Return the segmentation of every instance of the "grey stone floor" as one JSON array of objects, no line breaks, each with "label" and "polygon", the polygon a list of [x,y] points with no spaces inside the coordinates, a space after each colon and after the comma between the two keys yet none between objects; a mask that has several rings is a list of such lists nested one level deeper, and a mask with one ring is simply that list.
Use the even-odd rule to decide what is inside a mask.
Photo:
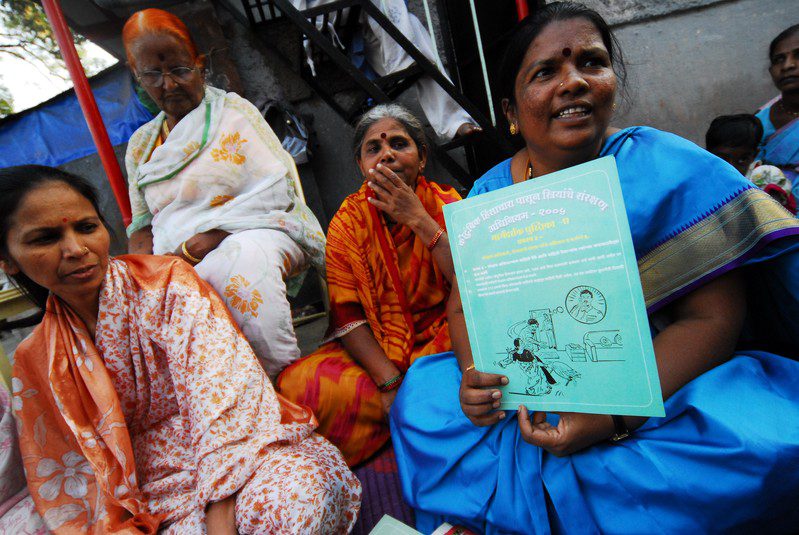
[{"label": "grey stone floor", "polygon": [[295,331],[300,349],[303,356],[307,355],[317,349],[326,331],[328,323],[327,318],[323,318],[296,328]]}]

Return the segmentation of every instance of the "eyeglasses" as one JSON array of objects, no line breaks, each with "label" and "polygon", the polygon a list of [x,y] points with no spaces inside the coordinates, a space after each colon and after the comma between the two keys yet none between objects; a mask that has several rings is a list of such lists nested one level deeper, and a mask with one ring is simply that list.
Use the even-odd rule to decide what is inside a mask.
[{"label": "eyeglasses", "polygon": [[185,83],[191,80],[197,68],[193,68],[184,66],[174,68],[167,72],[153,70],[149,71],[144,71],[137,75],[137,80],[144,86],[157,88],[163,85],[165,76],[169,76],[175,83]]}]

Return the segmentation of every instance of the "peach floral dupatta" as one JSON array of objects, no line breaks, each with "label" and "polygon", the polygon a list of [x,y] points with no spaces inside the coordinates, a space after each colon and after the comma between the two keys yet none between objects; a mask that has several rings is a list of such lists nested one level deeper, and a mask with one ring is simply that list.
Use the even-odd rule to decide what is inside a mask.
[{"label": "peach floral dupatta", "polygon": [[15,382],[21,385],[21,406],[17,412],[20,425],[20,440],[29,489],[46,524],[54,532],[75,530],[114,533],[156,533],[160,518],[149,513],[138,489],[131,441],[117,395],[104,363],[82,321],[58,299],[51,295],[42,324],[24,343],[23,352],[18,351],[14,371]]},{"label": "peach floral dupatta", "polygon": [[[79,318],[57,298],[50,296],[43,322],[17,349],[14,370],[15,406],[20,424],[20,443],[30,492],[49,529],[57,533],[156,533],[161,522],[174,522],[209,503],[233,494],[244,485],[263,462],[262,456],[274,445],[300,442],[310,436],[317,423],[311,413],[276,396],[245,340],[235,328],[222,302],[184,261],[162,257],[132,255],[111,259],[102,289],[95,344]],[[142,463],[137,473],[133,454]]]}]

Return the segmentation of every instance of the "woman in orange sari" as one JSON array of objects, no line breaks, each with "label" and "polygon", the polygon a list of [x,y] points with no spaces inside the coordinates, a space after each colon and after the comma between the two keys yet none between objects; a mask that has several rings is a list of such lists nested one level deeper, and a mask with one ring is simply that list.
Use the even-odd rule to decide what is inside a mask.
[{"label": "woman in orange sari", "polygon": [[442,211],[444,205],[461,199],[453,188],[428,182],[422,174],[426,163],[427,151],[420,122],[409,112],[399,105],[379,105],[365,114],[356,125],[354,148],[356,160],[366,182],[345,200],[329,225],[326,254],[327,274],[330,297],[330,320],[324,346],[290,366],[278,377],[278,390],[292,401],[312,408],[320,423],[317,431],[339,447],[350,467],[359,464],[380,449],[390,437],[386,418],[405,372],[417,357],[451,350],[445,309],[453,271]]},{"label": "woman in orange sari", "polygon": [[42,322],[16,350],[13,375],[14,407],[19,424],[20,446],[31,497],[47,528],[54,533],[241,533],[344,533],[353,526],[359,505],[360,486],[335,447],[314,432],[314,415],[278,396],[220,298],[183,259],[165,256],[131,255],[109,258],[109,240],[92,188],[81,179],[53,168],[25,166],[0,170],[0,266],[47,309]]}]

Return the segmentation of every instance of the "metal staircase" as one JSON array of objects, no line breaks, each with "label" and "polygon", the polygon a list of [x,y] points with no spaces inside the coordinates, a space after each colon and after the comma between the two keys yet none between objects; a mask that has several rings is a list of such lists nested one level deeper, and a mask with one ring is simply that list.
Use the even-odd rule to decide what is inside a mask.
[{"label": "metal staircase", "polygon": [[[467,112],[482,129],[481,133],[441,143],[432,136],[429,147],[434,156],[451,175],[468,189],[476,178],[476,165],[472,143],[489,144],[501,156],[510,155],[512,146],[494,127],[482,111],[466,98],[441,71],[408,40],[370,0],[338,0],[313,8],[299,11],[287,0],[240,0],[252,31],[266,44],[274,47],[274,28],[293,28],[304,41],[306,46],[296,46],[278,50],[293,65],[297,68],[302,79],[347,123],[353,124],[359,115],[375,104],[392,102],[422,76],[429,76]],[[386,76],[371,79],[355,66],[340,43],[347,42],[357,31],[361,13],[365,13],[380,25],[414,61],[410,67]],[[465,149],[468,170],[463,168],[449,153],[461,147]]]}]

